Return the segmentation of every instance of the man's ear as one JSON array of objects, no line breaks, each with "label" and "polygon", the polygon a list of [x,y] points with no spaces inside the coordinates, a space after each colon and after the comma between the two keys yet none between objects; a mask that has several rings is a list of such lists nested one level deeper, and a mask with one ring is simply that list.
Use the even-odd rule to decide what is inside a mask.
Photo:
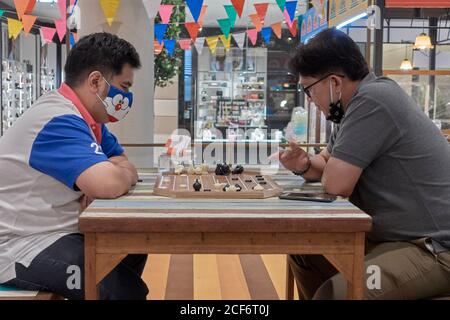
[{"label": "man's ear", "polygon": [[332,75],[331,78],[331,80],[335,88],[336,92],[342,92],[343,88],[343,79],[340,77]]},{"label": "man's ear", "polygon": [[90,73],[88,77],[87,82],[89,89],[92,93],[99,93],[101,88],[101,82],[102,76],[100,72],[98,71],[94,71]]}]

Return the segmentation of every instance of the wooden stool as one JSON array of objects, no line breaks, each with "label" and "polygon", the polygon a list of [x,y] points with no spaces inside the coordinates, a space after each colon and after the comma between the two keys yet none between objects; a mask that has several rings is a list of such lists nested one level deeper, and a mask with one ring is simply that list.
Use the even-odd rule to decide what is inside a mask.
[{"label": "wooden stool", "polygon": [[0,301],[5,300],[64,300],[64,298],[56,294],[47,292],[29,291],[22,290],[12,287],[0,285]]}]

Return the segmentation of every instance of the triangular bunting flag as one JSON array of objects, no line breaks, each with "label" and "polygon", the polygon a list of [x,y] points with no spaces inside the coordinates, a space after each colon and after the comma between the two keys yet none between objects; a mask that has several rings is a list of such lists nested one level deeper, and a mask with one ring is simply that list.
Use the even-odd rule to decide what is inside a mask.
[{"label": "triangular bunting flag", "polygon": [[150,19],[154,19],[156,16],[158,12],[159,7],[161,3],[161,0],[142,0],[143,4]]},{"label": "triangular bunting flag", "polygon": [[275,23],[271,25],[271,27],[274,33],[278,39],[281,39],[282,35],[282,26],[281,22],[277,22],[279,23]]},{"label": "triangular bunting flag", "polygon": [[0,17],[2,17],[3,16],[5,11],[0,9]]},{"label": "triangular bunting flag", "polygon": [[254,6],[257,12],[262,23],[263,25],[265,20],[268,8],[269,3],[257,3],[259,4],[254,4]]},{"label": "triangular bunting flag", "polygon": [[295,15],[297,6],[297,1],[287,1],[285,4],[285,8],[288,13],[289,17],[290,17],[290,21],[293,21],[295,19]]},{"label": "triangular bunting flag", "polygon": [[22,20],[22,16],[26,13],[27,7],[28,9],[29,0],[14,0],[14,4],[16,9],[19,20]]},{"label": "triangular bunting flag", "polygon": [[163,24],[168,24],[170,20],[174,6],[175,5],[160,5],[159,12],[160,17]]},{"label": "triangular bunting flag", "polygon": [[190,10],[190,12],[191,12],[195,22],[198,22],[202,10],[203,4],[203,0],[186,0],[186,3]]},{"label": "triangular bunting flag", "polygon": [[36,4],[36,0],[29,0],[28,5],[26,9],[25,14],[26,14],[30,15],[33,11]]},{"label": "triangular bunting flag", "polygon": [[295,20],[289,28],[290,32],[293,37],[296,37],[298,33],[297,22],[297,20]]},{"label": "triangular bunting flag", "polygon": [[248,37],[253,45],[256,45],[258,33],[259,32],[255,29],[249,29],[251,30],[247,30],[247,33]]},{"label": "triangular bunting flag", "polygon": [[105,16],[109,26],[111,26],[115,18],[120,4],[120,0],[100,0],[100,4]]},{"label": "triangular bunting flag", "polygon": [[181,49],[186,50],[191,50],[191,39],[179,39],[178,42],[180,46]]},{"label": "triangular bunting flag", "polygon": [[164,45],[170,57],[172,57],[173,56],[176,43],[176,40],[172,39],[168,40],[164,40]]},{"label": "triangular bunting flag", "polygon": [[235,27],[235,23],[237,18],[237,13],[233,5],[224,5],[225,10],[227,13],[228,17],[230,21],[231,28],[233,28]]},{"label": "triangular bunting flag", "polygon": [[206,41],[208,45],[208,47],[209,47],[212,54],[215,54],[217,46],[218,40],[219,40],[217,36],[213,36],[215,37],[208,37],[207,36]]},{"label": "triangular bunting flag", "polygon": [[22,18],[23,25],[25,34],[28,35],[31,30],[37,19],[37,17],[36,16],[28,15],[23,15]]},{"label": "triangular bunting flag", "polygon": [[204,47],[205,37],[199,37],[201,38],[197,38],[195,42],[195,45],[198,55],[201,55]]},{"label": "triangular bunting flag", "polygon": [[154,51],[155,55],[159,55],[162,51],[164,46],[164,43],[160,44],[157,40],[154,40]]},{"label": "triangular bunting flag", "polygon": [[283,13],[284,17],[285,17],[285,21],[287,25],[289,28],[292,27],[293,22],[290,17],[289,14],[286,9],[285,9]]},{"label": "triangular bunting flag", "polygon": [[208,7],[207,5],[204,5],[202,8],[199,19],[198,18],[198,23],[201,28],[203,25],[204,19],[206,12],[206,11]]},{"label": "triangular bunting flag", "polygon": [[268,44],[270,41],[272,31],[271,27],[264,27],[263,29],[262,27],[261,33],[266,43]]},{"label": "triangular bunting flag", "polygon": [[66,0],[57,0],[58,2],[58,6],[60,14],[60,19],[62,19],[66,20],[67,18],[67,6]]},{"label": "triangular bunting flag", "polygon": [[231,43],[231,36],[225,37],[224,35],[220,35],[219,37],[224,46],[227,51],[230,49]]},{"label": "triangular bunting flag", "polygon": [[155,32],[155,36],[159,43],[162,43],[163,41],[163,39],[168,27],[168,24],[155,24],[154,27]]},{"label": "triangular bunting flag", "polygon": [[19,35],[23,28],[23,23],[20,21],[15,19],[9,18],[7,18],[8,24],[8,34],[9,38],[12,38],[17,39],[17,38]]},{"label": "triangular bunting flag", "polygon": [[221,30],[222,30],[222,32],[228,39],[231,30],[231,26],[229,18],[225,18],[227,19],[221,19],[217,20]]},{"label": "triangular bunting flag", "polygon": [[186,22],[185,24],[185,28],[186,28],[193,42],[194,41],[195,41],[198,35],[200,26],[199,25],[198,23],[192,22]]},{"label": "triangular bunting flag", "polygon": [[56,28],[57,32],[60,42],[63,42],[65,36],[67,31],[66,23],[66,19],[60,19],[54,21]]},{"label": "triangular bunting flag", "polygon": [[236,33],[232,34],[234,39],[236,42],[239,48],[242,49],[244,48],[245,38],[245,32],[240,32],[242,33]]},{"label": "triangular bunting flag", "polygon": [[40,31],[42,40],[42,45],[44,45],[53,42],[54,35],[56,34],[56,30],[55,28],[41,27]]},{"label": "triangular bunting flag", "polygon": [[253,23],[256,28],[257,32],[260,32],[263,26],[258,14],[256,13],[257,14],[253,14],[249,15],[249,16]]},{"label": "triangular bunting flag", "polygon": [[240,18],[242,17],[243,10],[244,8],[245,0],[231,0],[232,3],[237,13]]},{"label": "triangular bunting flag", "polygon": [[284,12],[286,0],[276,0],[278,6],[282,12]]}]

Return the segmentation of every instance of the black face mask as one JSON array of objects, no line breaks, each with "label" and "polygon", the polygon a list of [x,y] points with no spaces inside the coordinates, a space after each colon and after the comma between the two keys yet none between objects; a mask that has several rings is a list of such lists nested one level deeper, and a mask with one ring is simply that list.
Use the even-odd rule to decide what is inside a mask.
[{"label": "black face mask", "polygon": [[330,94],[331,102],[329,108],[330,114],[327,118],[327,120],[331,121],[334,123],[339,124],[342,120],[345,114],[342,107],[340,98],[337,102],[333,102],[334,99],[333,94],[332,86],[330,80]]}]

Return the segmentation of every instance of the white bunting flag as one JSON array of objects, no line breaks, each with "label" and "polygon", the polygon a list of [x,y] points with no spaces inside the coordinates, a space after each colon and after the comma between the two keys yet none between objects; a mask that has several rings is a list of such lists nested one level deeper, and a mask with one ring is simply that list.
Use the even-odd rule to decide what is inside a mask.
[{"label": "white bunting flag", "polygon": [[195,44],[195,45],[198,55],[201,55],[204,47],[205,37],[200,37],[196,39]]},{"label": "white bunting flag", "polygon": [[242,49],[244,48],[245,40],[246,33],[244,32],[240,33],[238,33],[232,34],[239,48]]}]

